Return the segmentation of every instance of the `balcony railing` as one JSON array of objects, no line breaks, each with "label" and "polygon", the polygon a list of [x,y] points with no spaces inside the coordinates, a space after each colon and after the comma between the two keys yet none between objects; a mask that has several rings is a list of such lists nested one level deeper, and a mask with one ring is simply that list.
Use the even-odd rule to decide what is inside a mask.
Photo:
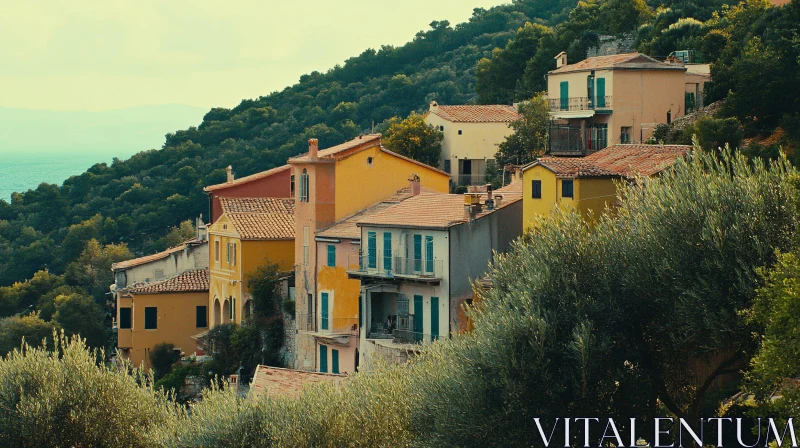
[{"label": "balcony railing", "polygon": [[301,313],[297,315],[297,321],[298,330],[303,331],[337,334],[350,334],[358,331],[358,318],[345,318],[331,317],[314,313]]},{"label": "balcony railing", "polygon": [[394,278],[403,279],[441,279],[443,274],[443,261],[438,259],[413,258],[397,257],[385,257],[379,252],[372,256],[368,255],[360,255],[354,254],[349,256],[348,265],[350,269],[348,272],[352,275],[377,277],[390,279]]},{"label": "balcony railing", "polygon": [[548,99],[549,107],[552,112],[563,111],[601,110],[612,110],[612,96],[605,96],[596,98],[588,97],[551,98]]},{"label": "balcony railing", "polygon": [[458,174],[453,176],[455,181],[458,186],[463,186],[478,185],[485,184],[485,174]]},{"label": "balcony railing", "polygon": [[440,336],[436,336],[429,334],[418,332],[411,330],[405,330],[397,329],[393,331],[393,338],[395,343],[404,343],[408,344],[421,343],[429,343],[435,340],[440,338]]}]

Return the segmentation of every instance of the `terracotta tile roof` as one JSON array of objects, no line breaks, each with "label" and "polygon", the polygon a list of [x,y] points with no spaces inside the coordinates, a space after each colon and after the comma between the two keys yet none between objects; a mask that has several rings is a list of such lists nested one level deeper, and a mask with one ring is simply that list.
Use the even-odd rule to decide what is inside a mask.
[{"label": "terracotta tile roof", "polygon": [[509,123],[517,120],[519,116],[515,107],[507,105],[459,105],[455,106],[449,105],[432,105],[430,112],[446,120],[453,122],[470,122],[474,123],[489,122],[502,122]]},{"label": "terracotta tile roof", "polygon": [[576,63],[563,66],[555,70],[550,71],[549,74],[555,74],[604,69],[646,69],[669,70],[675,70],[686,71],[685,67],[681,65],[664,63],[640,53],[629,53],[613,55],[599,56],[588,58]]},{"label": "terracotta tile roof", "polygon": [[[361,232],[357,225],[359,221],[364,219],[401,202],[411,197],[410,188],[405,188],[400,190],[394,195],[381,202],[372,205],[340,220],[328,227],[315,232],[317,237],[328,238],[361,240]],[[430,193],[434,193],[437,191],[423,187],[420,192]]]},{"label": "terracotta tile roof", "polygon": [[160,260],[167,257],[171,254],[184,250],[187,244],[197,243],[197,239],[191,239],[178,246],[173,247],[161,252],[112,264],[111,269],[115,271],[117,270],[126,269],[133,267]]},{"label": "terracotta tile roof", "polygon": [[340,384],[347,376],[333,374],[313,372],[281,368],[259,365],[256,369],[253,379],[250,386],[252,394],[257,397],[265,396],[274,397],[284,396],[293,398],[299,396],[304,388],[315,384],[324,383],[329,383]]},{"label": "terracotta tile roof", "polygon": [[177,276],[164,280],[136,286],[136,285],[126,289],[127,292],[135,294],[158,294],[182,292],[207,292],[209,289],[209,272],[208,268],[187,271]]},{"label": "terracotta tile roof", "polygon": [[[381,134],[366,134],[358,137],[354,139],[326,149],[322,149],[318,151],[318,155],[316,160],[334,160],[338,159],[367,148],[380,145]],[[315,160],[308,157],[308,153],[305,153],[289,159],[289,163],[308,162]]]},{"label": "terracotta tile roof", "polygon": [[290,169],[290,165],[284,165],[272,169],[236,179],[231,182],[227,182],[210,186],[204,187],[203,191],[208,192],[240,185],[271,176]]},{"label": "terracotta tile roof", "polygon": [[382,226],[412,228],[443,229],[468,222],[472,220],[479,219],[522,199],[521,188],[518,193],[514,191],[508,190],[501,192],[503,199],[499,206],[493,210],[489,210],[483,207],[481,212],[468,217],[465,213],[464,195],[436,193],[422,193],[398,204],[376,213],[359,221],[357,226]]},{"label": "terracotta tile roof", "polygon": [[650,176],[673,164],[677,159],[687,154],[693,148],[688,145],[654,145],[632,144],[617,144],[583,157],[543,157],[529,165],[524,169],[539,165],[546,167],[560,177],[584,178],[591,177],[616,177],[633,178],[638,175]]},{"label": "terracotta tile roof", "polygon": [[231,222],[242,240],[264,240],[293,239],[295,235],[294,214],[294,199],[290,198],[231,198],[219,197],[223,213]]}]

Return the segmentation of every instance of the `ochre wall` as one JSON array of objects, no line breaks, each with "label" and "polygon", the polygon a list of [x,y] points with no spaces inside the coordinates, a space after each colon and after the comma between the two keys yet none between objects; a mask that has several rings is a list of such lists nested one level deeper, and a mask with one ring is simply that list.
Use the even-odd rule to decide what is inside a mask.
[{"label": "ochre wall", "polygon": [[[330,312],[331,324],[331,330],[335,332],[344,331],[353,325],[358,323],[358,305],[361,285],[359,280],[348,279],[347,272],[348,261],[352,261],[357,266],[357,260],[359,245],[350,244],[350,240],[343,240],[339,243],[325,242],[316,242],[318,252],[317,256],[319,261],[317,280],[317,302],[321,304],[321,292],[327,292],[332,300]],[[327,266],[327,249],[328,245],[336,246],[336,267]],[[319,324],[320,315],[317,319]]]},{"label": "ochre wall", "polygon": [[291,197],[290,184],[291,169],[287,169],[264,178],[258,179],[245,183],[215,190],[211,192],[212,202],[211,219],[209,222],[214,223],[222,214],[221,206],[218,197],[239,197],[243,198],[254,197],[265,197],[286,198]]},{"label": "ochre wall", "polygon": [[[148,294],[135,295],[133,299],[123,297],[118,300],[117,320],[119,323],[119,309],[123,307],[132,306],[132,330],[118,330],[120,336],[118,346],[122,348],[129,346],[128,356],[134,366],[144,365],[145,368],[150,368],[149,353],[152,348],[161,343],[172,343],[176,348],[180,348],[187,356],[199,351],[195,340],[190,337],[206,330],[206,327],[196,328],[196,306],[203,306],[208,304],[208,294],[204,292],[186,293]],[[145,307],[157,307],[157,330],[144,330],[144,313]]]},{"label": "ochre wall", "polygon": [[[226,303],[232,297],[236,299],[238,309],[243,298],[241,281],[241,264],[242,244],[226,215],[222,215],[209,229],[210,285],[208,297],[209,315],[209,322],[211,327],[229,322],[230,313]],[[228,263],[226,256],[226,247],[229,243],[236,244],[236,259]],[[221,311],[219,320],[215,318],[214,310],[217,303]],[[216,259],[215,248],[215,242],[219,242],[219,260]],[[234,316],[238,319],[242,314],[237,310]]]},{"label": "ochre wall", "polygon": [[616,205],[616,185],[615,180],[606,178],[602,179],[582,178],[584,179],[576,179],[576,185],[579,185],[579,195],[577,198],[577,208],[585,219],[595,222],[603,213],[607,206],[612,207]]}]

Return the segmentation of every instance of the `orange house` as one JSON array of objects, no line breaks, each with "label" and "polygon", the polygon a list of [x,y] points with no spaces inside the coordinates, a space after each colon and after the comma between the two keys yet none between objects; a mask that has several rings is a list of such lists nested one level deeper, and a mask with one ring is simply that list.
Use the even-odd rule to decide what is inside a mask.
[{"label": "orange house", "polygon": [[[317,284],[318,264],[315,236],[318,230],[324,229],[345,218],[397,194],[398,190],[408,186],[410,178],[418,177],[421,186],[440,192],[449,192],[449,174],[445,172],[382,148],[380,133],[364,136],[327,149],[319,150],[316,138],[309,141],[309,153],[288,159],[295,181],[295,233],[297,237],[295,247],[295,270],[296,308],[298,327],[296,369],[336,372],[335,366],[334,349],[316,339],[317,322],[321,323],[322,314],[316,315],[324,300],[330,300],[330,291],[320,291]],[[342,315],[328,315],[330,319],[357,319],[358,295],[335,298],[335,309],[342,309]],[[343,269],[340,275],[346,277]]]}]

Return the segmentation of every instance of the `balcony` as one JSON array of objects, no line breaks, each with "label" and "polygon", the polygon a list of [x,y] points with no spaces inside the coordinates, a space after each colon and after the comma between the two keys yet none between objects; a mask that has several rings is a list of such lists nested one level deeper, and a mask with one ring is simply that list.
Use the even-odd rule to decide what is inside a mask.
[{"label": "balcony", "polygon": [[454,180],[458,186],[482,185],[486,183],[484,174],[458,174],[453,176]]},{"label": "balcony", "polygon": [[549,108],[551,112],[578,111],[587,111],[591,110],[609,113],[612,109],[612,96],[605,96],[596,98],[588,97],[548,98]]},{"label": "balcony", "polygon": [[330,317],[313,313],[298,313],[296,323],[299,331],[313,332],[336,335],[348,335],[358,331],[358,318],[346,318]]},{"label": "balcony", "polygon": [[549,154],[557,156],[582,156],[604,148],[608,146],[607,125],[603,124],[591,124],[583,128],[559,125],[555,125],[551,123],[549,134]]},{"label": "balcony", "polygon": [[350,255],[348,261],[348,277],[353,278],[367,278],[410,281],[435,284],[439,284],[443,276],[443,261],[438,259],[426,259],[398,257],[383,257],[380,252],[372,256],[364,255]]}]

